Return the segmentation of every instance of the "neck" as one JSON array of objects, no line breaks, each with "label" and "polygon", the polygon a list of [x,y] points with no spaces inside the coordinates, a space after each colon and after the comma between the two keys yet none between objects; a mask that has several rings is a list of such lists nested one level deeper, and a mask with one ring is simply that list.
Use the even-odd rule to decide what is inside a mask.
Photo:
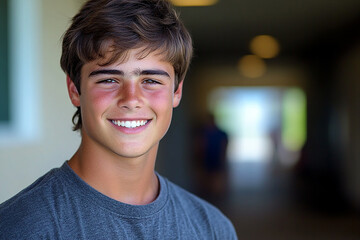
[{"label": "neck", "polygon": [[115,153],[101,151],[93,147],[86,147],[87,145],[82,142],[78,150],[75,154],[69,161],[69,165],[74,171],[81,178],[91,186],[98,191],[109,197],[121,202],[134,205],[145,205],[155,200],[159,191],[159,183],[154,170],[157,148],[157,146],[151,151],[143,156],[132,158],[128,158],[116,155]]}]

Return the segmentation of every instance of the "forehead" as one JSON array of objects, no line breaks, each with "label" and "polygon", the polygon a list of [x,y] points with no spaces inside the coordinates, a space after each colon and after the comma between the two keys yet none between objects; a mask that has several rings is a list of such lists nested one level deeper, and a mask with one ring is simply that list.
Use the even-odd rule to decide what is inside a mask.
[{"label": "forehead", "polygon": [[136,58],[140,60],[149,56],[156,56],[160,60],[166,62],[170,62],[172,63],[171,59],[173,59],[170,52],[166,48],[155,45],[147,44],[142,44],[140,43],[133,47],[135,48],[123,49],[111,41],[105,41],[105,42],[98,53],[98,57],[95,57],[94,61],[95,60],[101,65],[108,65],[117,62],[119,63],[128,61],[130,57],[131,58]]}]

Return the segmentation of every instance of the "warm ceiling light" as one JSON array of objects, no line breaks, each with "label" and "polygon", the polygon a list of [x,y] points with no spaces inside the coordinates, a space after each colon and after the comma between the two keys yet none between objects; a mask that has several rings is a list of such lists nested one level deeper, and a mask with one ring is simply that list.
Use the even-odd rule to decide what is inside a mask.
[{"label": "warm ceiling light", "polygon": [[262,59],[255,55],[246,55],[239,60],[238,67],[240,72],[245,76],[251,78],[255,78],[260,77],[265,74],[266,68],[266,63]]},{"label": "warm ceiling light", "polygon": [[269,58],[273,58],[278,55],[280,47],[278,42],[274,37],[267,35],[259,35],[252,39],[250,43],[250,50],[256,55],[262,58],[268,59]]},{"label": "warm ceiling light", "polygon": [[216,4],[219,1],[217,0],[170,0],[175,6],[179,6],[183,7],[188,6],[208,6]]}]

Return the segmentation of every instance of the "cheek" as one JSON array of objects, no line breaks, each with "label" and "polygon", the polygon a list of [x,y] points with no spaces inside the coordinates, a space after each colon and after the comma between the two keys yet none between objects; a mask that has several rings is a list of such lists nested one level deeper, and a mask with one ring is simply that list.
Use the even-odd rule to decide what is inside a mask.
[{"label": "cheek", "polygon": [[173,95],[171,92],[167,91],[157,91],[150,93],[147,98],[149,99],[150,103],[155,103],[151,105],[158,105],[160,108],[160,106],[163,108],[172,108],[173,99]]},{"label": "cheek", "polygon": [[173,106],[173,94],[166,91],[158,91],[160,92],[155,92],[150,94],[148,97],[149,103],[154,110],[158,116],[162,116],[165,118],[171,118]]},{"label": "cheek", "polygon": [[102,114],[110,104],[113,98],[114,93],[110,93],[105,91],[95,90],[90,90],[87,94],[83,94],[82,96],[81,107],[84,114],[92,114],[92,115],[97,113]]}]

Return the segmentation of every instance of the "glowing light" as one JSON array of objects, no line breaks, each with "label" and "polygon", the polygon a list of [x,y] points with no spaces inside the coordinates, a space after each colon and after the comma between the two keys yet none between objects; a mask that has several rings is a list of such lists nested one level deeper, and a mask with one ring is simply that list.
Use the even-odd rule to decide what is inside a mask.
[{"label": "glowing light", "polygon": [[190,6],[208,6],[216,4],[219,1],[217,0],[169,0],[176,6],[183,6],[181,7]]},{"label": "glowing light", "polygon": [[262,58],[263,58],[267,59],[276,57],[279,54],[280,48],[278,41],[273,37],[268,35],[259,35],[252,39],[250,43],[250,50],[256,55]]},{"label": "glowing light", "polygon": [[276,158],[283,166],[290,167],[298,161],[299,154],[306,140],[306,95],[303,90],[299,88],[253,87],[219,87],[212,92],[209,96],[208,103],[215,115],[216,121],[220,128],[227,132],[229,136],[229,143],[227,154],[230,161],[237,162],[266,162]]},{"label": "glowing light", "polygon": [[306,97],[303,91],[299,89],[294,88],[289,90],[285,92],[284,96],[283,105],[283,124],[282,137],[284,145],[286,148],[292,151],[300,151],[306,139]]},{"label": "glowing light", "polygon": [[265,75],[264,74],[266,70],[266,64],[262,59],[257,56],[253,55],[247,55],[243,57],[239,60],[238,67],[241,73],[245,76],[251,78],[257,78],[263,75]]}]

